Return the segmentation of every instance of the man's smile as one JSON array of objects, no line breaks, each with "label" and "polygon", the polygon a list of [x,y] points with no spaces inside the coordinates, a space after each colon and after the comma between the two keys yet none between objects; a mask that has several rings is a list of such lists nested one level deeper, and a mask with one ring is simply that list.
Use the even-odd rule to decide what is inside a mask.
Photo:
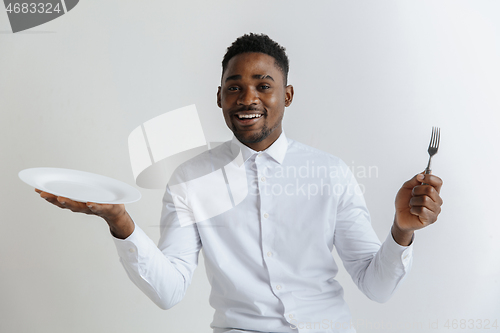
[{"label": "man's smile", "polygon": [[253,112],[251,113],[238,113],[233,116],[233,117],[239,125],[244,126],[249,126],[253,125],[261,120],[264,116],[262,113]]}]

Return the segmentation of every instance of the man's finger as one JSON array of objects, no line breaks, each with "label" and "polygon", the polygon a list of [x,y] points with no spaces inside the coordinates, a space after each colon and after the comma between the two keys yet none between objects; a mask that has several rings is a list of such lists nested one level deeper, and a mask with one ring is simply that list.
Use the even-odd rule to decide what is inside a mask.
[{"label": "man's finger", "polygon": [[100,215],[104,212],[106,211],[106,206],[110,206],[109,205],[99,204],[91,202],[87,202],[86,205],[90,211],[91,211],[95,214]]},{"label": "man's finger", "polygon": [[441,209],[440,205],[430,198],[431,197],[425,196],[415,196],[417,197],[412,197],[409,204],[410,208],[415,207],[424,207],[433,212],[437,215],[440,213]]},{"label": "man's finger", "polygon": [[[93,212],[95,214],[104,218],[110,217],[116,215],[118,211],[119,212],[122,205],[110,204],[99,204],[91,202],[87,202],[86,204],[89,210]],[[122,207],[123,209],[124,211],[124,207]]]},{"label": "man's finger", "polygon": [[414,176],[414,177],[404,183],[402,187],[403,188],[411,190],[416,186],[421,184],[424,178],[424,175],[421,173]]},{"label": "man's finger", "polygon": [[49,202],[61,208],[71,210],[72,212],[83,213],[91,215],[96,215],[106,219],[108,218],[115,219],[127,213],[123,204],[100,204],[89,202],[80,202],[69,199],[69,198],[57,196],[40,190],[38,188],[34,190],[41,195],[39,196],[43,198]]},{"label": "man's finger", "polygon": [[63,197],[57,197],[57,201],[65,208],[69,209],[74,212],[87,213],[91,213],[88,208],[86,204],[82,202],[73,201],[73,200]]},{"label": "man's finger", "polygon": [[424,178],[423,177],[422,183],[425,183],[434,187],[438,193],[439,193],[443,183],[442,179],[432,174],[423,174]]},{"label": "man's finger", "polygon": [[50,203],[55,205],[61,208],[66,208],[58,202],[57,198],[58,197],[54,195],[40,190],[36,190],[36,192],[40,194],[40,197],[44,199]]},{"label": "man's finger", "polygon": [[437,216],[435,212],[433,212],[426,207],[420,206],[415,206],[410,208],[410,213],[418,217],[421,222],[424,223],[430,224],[434,223],[437,219]]},{"label": "man's finger", "polygon": [[433,201],[440,205],[442,205],[443,201],[436,189],[433,186],[429,185],[418,185],[420,186],[415,186],[412,191],[412,195],[415,196],[426,196],[430,197]]}]

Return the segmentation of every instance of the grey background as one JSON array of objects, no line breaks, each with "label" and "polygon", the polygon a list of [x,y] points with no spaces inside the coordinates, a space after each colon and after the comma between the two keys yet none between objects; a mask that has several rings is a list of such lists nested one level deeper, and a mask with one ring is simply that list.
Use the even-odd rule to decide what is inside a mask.
[{"label": "grey background", "polygon": [[[0,332],[211,332],[209,326],[213,312],[208,303],[209,288],[202,259],[184,301],[169,311],[160,310],[130,282],[120,264],[106,224],[97,218],[72,214],[46,204],[30,187],[19,180],[16,173],[25,168],[46,166],[77,169],[102,174],[133,184],[127,145],[128,134],[143,122],[165,112],[196,103],[208,141],[223,141],[232,137],[215,102],[220,76],[220,63],[226,48],[235,38],[247,32],[264,32],[286,47],[291,61],[290,83],[295,87],[295,101],[286,111],[284,126],[287,136],[343,158],[354,169],[376,165],[379,175],[357,178],[366,188],[365,196],[377,235],[384,240],[392,224],[394,195],[404,181],[425,168],[431,126],[442,127],[441,149],[434,161],[434,172],[444,179],[442,194],[445,203],[438,223],[416,234],[414,268],[395,296],[386,304],[373,303],[360,293],[343,270],[338,274],[355,321],[364,321],[358,332],[437,332],[428,325],[437,321],[443,331],[446,319],[500,320],[498,192],[499,139],[498,120],[500,77],[500,4],[495,1],[253,1],[160,1],[154,2],[85,0],[66,15],[29,31],[11,34],[6,12],[0,9],[0,142],[1,148],[0,241]],[[144,199],[127,207],[134,220],[157,241],[162,190],[141,190]],[[381,329],[383,323],[404,328]]]}]

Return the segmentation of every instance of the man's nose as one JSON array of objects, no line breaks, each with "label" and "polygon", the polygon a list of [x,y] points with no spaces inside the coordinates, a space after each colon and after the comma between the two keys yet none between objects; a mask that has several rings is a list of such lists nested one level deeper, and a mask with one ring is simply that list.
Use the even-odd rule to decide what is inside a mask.
[{"label": "man's nose", "polygon": [[258,104],[259,99],[257,91],[254,91],[256,90],[251,88],[247,88],[241,90],[238,100],[238,104],[243,105],[247,105]]}]

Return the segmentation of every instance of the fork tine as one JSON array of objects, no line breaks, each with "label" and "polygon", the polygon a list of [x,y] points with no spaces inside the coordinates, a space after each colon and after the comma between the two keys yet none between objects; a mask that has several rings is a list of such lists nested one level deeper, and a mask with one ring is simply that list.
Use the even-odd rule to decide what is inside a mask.
[{"label": "fork tine", "polygon": [[433,137],[433,142],[432,147],[436,149],[438,149],[437,148],[439,144],[439,128],[437,127],[434,128]]},{"label": "fork tine", "polygon": [[439,128],[437,127],[433,127],[431,139],[431,148],[437,148],[437,147],[439,144]]},{"label": "fork tine", "polygon": [[438,126],[438,135],[436,149],[440,148],[439,147],[440,141],[440,129]]}]

